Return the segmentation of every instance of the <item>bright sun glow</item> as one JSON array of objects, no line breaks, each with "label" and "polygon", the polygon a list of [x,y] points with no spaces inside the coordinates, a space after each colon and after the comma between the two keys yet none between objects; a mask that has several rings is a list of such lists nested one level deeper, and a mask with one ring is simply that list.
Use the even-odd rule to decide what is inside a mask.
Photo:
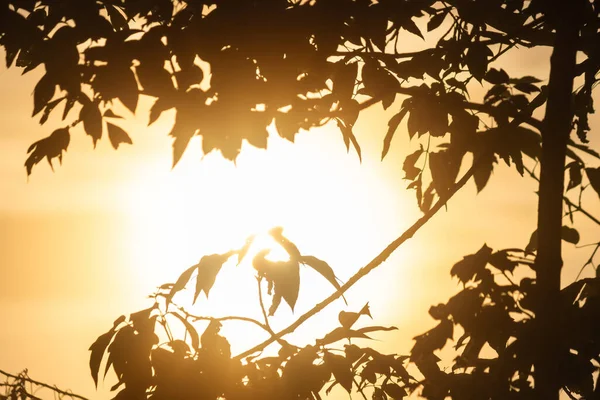
[{"label": "bright sun glow", "polygon": [[[245,145],[235,165],[215,153],[202,158],[199,139],[193,140],[179,165],[171,171],[165,167],[165,160],[156,158],[154,166],[143,165],[126,199],[131,217],[129,235],[134,239],[128,255],[140,283],[139,295],[147,295],[160,284],[174,281],[185,268],[197,263],[201,256],[240,248],[250,234],[259,234],[245,262],[238,266],[235,257],[222,268],[208,300],[202,295],[191,311],[205,316],[244,315],[262,319],[257,300],[257,285],[251,260],[256,251],[265,248],[273,249],[268,258],[283,260],[288,256],[266,233],[273,227],[282,226],[285,235],[297,245],[303,254],[312,255],[327,261],[343,281],[367,262],[401,231],[389,223],[402,222],[402,208],[397,205],[398,215],[383,214],[379,207],[382,202],[393,202],[397,197],[385,180],[359,163],[355,156],[346,154],[336,134],[321,130],[318,145],[302,141],[302,135],[295,145],[270,135],[268,153]],[[334,290],[328,282],[315,272],[302,267],[299,299],[294,315],[284,303],[277,312],[274,327],[283,327]],[[388,289],[399,292],[398,282],[378,282],[371,294],[375,299]],[[244,330],[240,350],[257,337]],[[359,246],[347,246],[357,238],[362,238]],[[191,300],[191,294],[177,296],[182,301]],[[337,308],[333,307],[335,316],[344,304],[340,301]],[[383,225],[391,225],[392,229],[382,230]],[[270,298],[265,298],[266,307],[270,306]]]}]

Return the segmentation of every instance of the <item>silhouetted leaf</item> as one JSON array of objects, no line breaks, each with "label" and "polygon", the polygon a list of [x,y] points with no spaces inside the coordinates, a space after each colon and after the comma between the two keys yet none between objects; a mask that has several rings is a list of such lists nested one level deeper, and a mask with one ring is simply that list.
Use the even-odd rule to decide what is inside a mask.
[{"label": "silhouetted leaf", "polygon": [[484,44],[480,42],[472,43],[468,49],[467,53],[465,57],[465,61],[472,75],[479,81],[485,77],[488,66],[488,57],[491,57],[493,54],[491,50]]},{"label": "silhouetted leaf", "polygon": [[102,116],[98,107],[98,104],[91,101],[86,101],[81,109],[79,118],[82,120],[84,129],[88,135],[92,137],[93,143],[95,147],[98,140],[101,138],[103,129],[102,128]]},{"label": "silhouetted leaf", "polygon": [[215,282],[216,277],[223,265],[234,252],[230,252],[222,254],[214,254],[203,257],[197,265],[198,271],[193,302],[194,304],[201,291],[205,292],[207,299],[211,288]]},{"label": "silhouetted leaf", "polygon": [[117,118],[122,119],[123,117],[114,113],[112,110],[113,109],[109,109],[104,112],[103,116],[109,118]]},{"label": "silhouetted leaf", "polygon": [[350,393],[352,388],[353,378],[354,375],[352,369],[352,365],[345,357],[328,352],[324,352],[324,359],[323,357],[326,366],[330,369],[336,381],[345,389]]},{"label": "silhouetted leaf", "polygon": [[444,11],[441,12],[431,17],[427,23],[427,31],[430,32],[438,28],[443,22],[448,13]]},{"label": "silhouetted leaf", "polygon": [[[488,183],[494,168],[493,165],[496,161],[496,158],[494,154],[487,152],[478,156],[484,158],[480,160],[477,160],[478,164],[475,170],[473,175],[477,190],[478,193],[482,191]],[[473,161],[475,164],[476,160]]]},{"label": "silhouetted leaf", "polygon": [[387,327],[379,326],[372,326],[368,327],[364,327],[359,329],[356,329],[356,332],[363,333],[368,333],[378,331],[388,331],[397,330],[398,328],[394,326]]},{"label": "silhouetted leaf", "polygon": [[155,102],[151,108],[150,111],[148,126],[154,123],[160,116],[163,112],[170,109],[174,107],[174,104],[163,97],[159,97]]},{"label": "silhouetted leaf", "polygon": [[128,134],[124,130],[118,126],[107,122],[108,133],[110,141],[114,149],[118,149],[118,148],[121,143],[132,144],[132,141]]},{"label": "silhouetted leaf", "polygon": [[384,139],[384,143],[381,160],[383,160],[387,154],[391,145],[391,141],[398,127],[402,120],[406,115],[408,111],[408,108],[402,108],[399,113],[395,114],[388,122],[388,130],[386,135]]},{"label": "silhouetted leaf", "polygon": [[507,73],[502,69],[500,69],[490,68],[485,75],[484,79],[488,82],[494,85],[498,85],[505,84],[509,83],[509,77]]},{"label": "silhouetted leaf", "polygon": [[562,240],[566,241],[566,242],[574,244],[578,244],[580,239],[580,236],[577,230],[573,228],[566,226],[562,226],[561,231],[561,236]]},{"label": "silhouetted leaf", "polygon": [[[362,162],[362,158],[360,145],[359,145],[355,136],[352,129],[352,126],[348,126],[343,123],[339,118],[338,120],[338,125],[343,135],[344,139],[346,143],[351,142],[356,151],[360,161]],[[349,147],[347,144],[347,150]]]},{"label": "silhouetted leaf", "polygon": [[25,163],[27,173],[28,177],[31,173],[33,166],[40,162],[44,158],[46,158],[52,169],[52,159],[57,157],[61,163],[62,161],[62,153],[67,150],[70,140],[69,128],[61,128],[56,130],[48,137],[40,140],[32,144],[26,152],[31,153]]},{"label": "silhouetted leaf", "polygon": [[585,168],[586,174],[588,178],[593,189],[600,195],[600,168]]},{"label": "silhouetted leaf", "polygon": [[505,251],[498,251],[494,253],[489,257],[489,263],[501,271],[507,271],[512,273],[516,267],[517,267],[518,263],[509,259],[509,254]]},{"label": "silhouetted leaf", "polygon": [[423,153],[423,149],[422,147],[418,150],[417,150],[406,157],[403,165],[403,169],[405,173],[404,179],[413,180],[421,173],[421,169],[415,167],[415,164]]},{"label": "silhouetted leaf", "polygon": [[569,173],[569,182],[567,188],[567,190],[569,190],[580,185],[582,182],[582,169],[580,165],[576,162],[571,162],[571,163],[567,165],[567,166]]},{"label": "silhouetted leaf", "polygon": [[341,311],[338,316],[338,319],[342,327],[349,329],[358,319],[362,315],[366,315],[372,318],[370,312],[369,305],[367,302],[359,312],[351,312]]},{"label": "silhouetted leaf", "polygon": [[91,372],[92,377],[94,381],[96,388],[98,384],[98,375],[100,364],[106,349],[116,332],[114,327],[107,332],[99,336],[89,349],[91,352],[89,364]]},{"label": "silhouetted leaf", "polygon": [[175,294],[185,288],[186,285],[189,281],[194,271],[198,268],[198,263],[183,272],[179,277],[171,289],[169,293],[166,298],[167,304],[170,302]]},{"label": "silhouetted leaf", "polygon": [[482,248],[477,253],[466,256],[452,267],[451,272],[451,276],[457,276],[461,282],[465,283],[474,278],[476,274],[483,270],[490,259],[493,250],[484,244]]},{"label": "silhouetted leaf", "polygon": [[302,257],[296,245],[284,236],[283,235],[283,227],[276,227],[269,230],[269,235],[271,235],[275,241],[281,245],[286,251],[292,260],[298,261]]},{"label": "silhouetted leaf", "polygon": [[56,84],[52,77],[47,73],[39,80],[34,89],[34,105],[32,117],[36,115],[45,107],[47,103],[51,101],[53,97],[55,92]]},{"label": "silhouetted leaf", "polygon": [[238,252],[238,261],[237,265],[239,266],[240,264],[243,260],[247,253],[255,238],[255,235],[250,235],[246,240],[243,246]]},{"label": "silhouetted leaf", "polygon": [[313,256],[301,256],[299,261],[304,264],[309,266],[320,274],[332,284],[335,288],[339,290],[340,286],[334,273],[332,268],[324,261],[317,258]]}]

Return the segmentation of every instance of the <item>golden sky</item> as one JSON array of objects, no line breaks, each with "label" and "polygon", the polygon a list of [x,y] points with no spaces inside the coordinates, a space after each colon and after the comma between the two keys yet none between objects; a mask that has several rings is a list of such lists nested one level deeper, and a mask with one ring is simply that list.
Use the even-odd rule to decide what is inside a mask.
[{"label": "golden sky", "polygon": [[[42,128],[30,117],[33,103],[31,94],[40,70],[22,77],[19,70],[1,68],[0,73],[0,316],[0,369],[16,372],[28,367],[31,377],[69,389],[92,398],[105,398],[105,391],[95,392],[89,373],[87,347],[119,316],[151,305],[145,297],[158,285],[173,280],[203,255],[238,247],[247,235],[279,225],[302,252],[327,260],[342,280],[346,280],[420,216],[412,191],[406,191],[402,168],[403,157],[418,147],[416,142],[410,143],[403,127],[397,132],[387,159],[379,161],[388,118],[400,102],[384,113],[379,105],[361,115],[355,130],[363,151],[362,164],[352,150],[347,154],[339,131],[330,127],[300,133],[294,145],[271,134],[268,151],[245,147],[235,166],[214,153],[202,158],[199,141],[192,141],[181,162],[172,171],[170,141],[167,135],[173,115],[166,115],[150,128],[146,127],[148,102],[141,102],[137,114],[121,124],[132,138],[135,145],[113,150],[105,136],[94,151],[91,140],[77,127],[62,166],[56,165],[54,174],[45,162],[37,165],[28,181],[23,165],[28,145],[60,126],[60,122],[52,119]],[[471,182],[435,218],[390,259],[347,293],[351,309],[357,309],[369,300],[375,325],[396,325],[400,330],[378,335],[380,347],[389,352],[408,353],[413,337],[433,325],[426,312],[431,305],[444,301],[460,287],[449,275],[450,267],[464,255],[477,251],[485,242],[494,249],[525,246],[535,226],[536,199],[534,182],[501,164],[496,168],[489,187],[478,196]],[[250,269],[226,267],[207,301],[202,299],[194,311],[200,314],[220,315],[250,310],[243,296]],[[299,302],[294,316],[285,305],[277,312],[275,327],[282,327],[332,292],[328,283],[308,271],[303,276]],[[525,52],[506,61],[508,73],[537,74],[544,79],[547,53]],[[343,303],[338,301],[295,336],[300,341],[322,335],[334,327]],[[564,261],[573,265],[565,274],[572,276],[588,255],[585,251],[574,255],[570,244]],[[597,240],[598,228],[584,223],[581,244]],[[243,351],[245,344],[234,340],[234,351]],[[600,215],[596,197],[590,210]]]}]

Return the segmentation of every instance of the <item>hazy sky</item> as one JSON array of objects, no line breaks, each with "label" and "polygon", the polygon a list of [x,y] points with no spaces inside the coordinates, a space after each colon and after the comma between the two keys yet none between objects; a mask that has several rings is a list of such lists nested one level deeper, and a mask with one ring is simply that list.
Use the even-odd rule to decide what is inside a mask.
[{"label": "hazy sky", "polygon": [[[167,135],[172,115],[163,116],[154,126],[146,128],[148,102],[140,102],[138,114],[122,124],[135,142],[114,152],[105,136],[94,151],[91,140],[78,128],[73,131],[68,153],[53,174],[45,161],[36,166],[28,182],[23,164],[28,146],[61,125],[55,118],[41,128],[31,116],[33,87],[41,72],[37,70],[23,78],[18,69],[0,71],[0,264],[0,369],[16,372],[28,367],[31,377],[95,398],[103,397],[94,390],[88,367],[88,347],[120,315],[151,305],[145,296],[162,283],[175,280],[182,270],[195,263],[201,256],[239,246],[246,235],[280,225],[302,251],[328,261],[343,281],[352,275],[420,216],[412,191],[406,191],[402,168],[403,157],[418,147],[400,127],[386,161],[379,161],[388,118],[400,102],[384,113],[379,106],[361,115],[355,131],[364,151],[362,165],[352,150],[347,155],[340,132],[329,127],[299,134],[295,145],[271,135],[268,151],[245,147],[236,165],[214,154],[202,158],[198,140],[193,141],[179,165],[171,171],[170,140]],[[487,189],[477,196],[473,182],[463,189],[434,219],[388,261],[349,292],[350,309],[357,309],[369,300],[376,325],[397,325],[400,330],[378,335],[386,352],[408,353],[412,337],[433,325],[426,310],[460,289],[448,273],[453,263],[487,243],[494,248],[525,246],[535,226],[536,199],[534,182],[501,164],[496,170]],[[194,311],[200,314],[222,315],[248,309],[243,296],[251,272],[248,265],[235,269],[226,267],[208,301],[202,300]],[[295,316],[283,305],[274,326],[282,326],[331,293],[329,285],[306,271]],[[543,74],[548,54],[528,52],[507,61],[508,73]],[[321,335],[334,327],[343,304],[338,301],[295,337],[299,340]],[[574,254],[568,244],[566,262],[572,265],[566,272],[571,277],[589,253]],[[586,223],[581,243],[597,241],[598,229]],[[235,352],[246,348],[231,331]],[[590,209],[600,215],[596,197]]]}]

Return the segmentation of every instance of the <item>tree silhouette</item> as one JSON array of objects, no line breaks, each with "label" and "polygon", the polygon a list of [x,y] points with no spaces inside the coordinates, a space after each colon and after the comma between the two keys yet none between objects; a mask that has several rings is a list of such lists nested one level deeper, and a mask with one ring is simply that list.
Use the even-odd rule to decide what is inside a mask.
[{"label": "tree silhouette", "polygon": [[[72,121],[30,147],[25,165],[28,175],[42,159],[62,158],[73,129],[80,124],[95,144],[106,132],[114,148],[132,140],[115,122],[128,110],[134,113],[140,96],[155,98],[149,117],[149,125],[167,110],[176,109],[173,137],[173,164],[178,163],[193,135],[201,135],[204,154],[215,151],[234,161],[244,140],[256,147],[267,148],[268,125],[274,124],[279,135],[292,141],[299,130],[335,123],[339,128],[346,148],[362,153],[352,129],[361,111],[375,103],[394,110],[383,145],[382,158],[386,157],[399,126],[405,122],[409,137],[421,145],[405,159],[403,167],[424,216],[346,283],[340,285],[325,261],[304,254],[277,229],[270,233],[287,252],[290,260],[273,264],[262,251],[253,258],[265,321],[246,321],[264,328],[271,338],[234,358],[218,327],[233,317],[211,319],[200,336],[193,324],[200,319],[173,304],[173,298],[196,273],[195,299],[202,291],[208,295],[224,261],[245,258],[247,247],[205,258],[155,294],[156,306],[120,319],[92,345],[90,365],[96,383],[104,355],[119,379],[117,398],[317,398],[330,380],[348,390],[368,391],[374,399],[399,398],[416,391],[427,399],[516,398],[557,399],[562,389],[570,398],[599,398],[597,372],[600,361],[600,338],[595,322],[600,315],[599,277],[561,283],[561,242],[579,242],[573,215],[580,214],[600,224],[582,205],[581,192],[590,189],[600,193],[600,169],[589,165],[600,157],[588,144],[588,114],[593,112],[592,93],[600,66],[599,3],[594,0],[453,0],[441,1],[341,0],[173,1],[169,0],[9,1],[0,6],[0,43],[5,47],[7,66],[14,64],[28,72],[43,64],[45,73],[34,90],[34,116],[41,113],[40,124],[63,102],[63,120]],[[314,344],[300,349],[283,338],[376,267],[426,223],[466,182],[473,180],[479,192],[486,187],[495,166],[500,160],[539,181],[538,225],[527,247],[495,250],[485,246],[452,266],[451,272],[465,287],[447,302],[429,309],[439,325],[417,338],[408,357],[385,355],[350,342],[338,352],[334,345],[342,339],[362,338],[385,327],[354,328],[362,312],[340,314],[340,325]],[[337,291],[281,332],[273,332],[268,321],[283,301],[293,309],[300,287],[299,266],[312,267],[333,285]],[[520,48],[550,47],[549,81],[530,76],[512,77],[493,63]],[[458,355],[448,368],[441,368],[436,353],[451,340]],[[168,327],[175,317],[186,329],[184,340],[173,338]],[[275,341],[281,347],[277,356],[259,358],[256,354]],[[421,50],[408,51],[401,46],[421,38]],[[272,300],[268,315],[262,300],[264,284]],[[161,345],[155,331],[161,325],[168,340]],[[475,82],[485,87],[485,94],[477,101]],[[407,363],[416,367],[420,376],[409,375]],[[473,163],[459,179],[459,174],[469,160]],[[483,357],[488,346],[496,355]],[[528,158],[540,169],[530,168]]]}]

